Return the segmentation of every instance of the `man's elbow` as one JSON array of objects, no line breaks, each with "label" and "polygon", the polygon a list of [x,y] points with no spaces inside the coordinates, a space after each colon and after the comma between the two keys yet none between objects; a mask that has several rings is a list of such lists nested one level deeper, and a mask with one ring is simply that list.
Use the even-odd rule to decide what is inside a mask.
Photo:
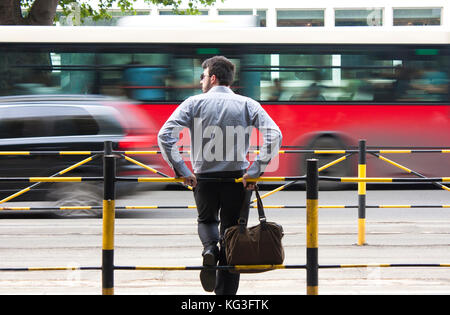
[{"label": "man's elbow", "polygon": [[161,147],[165,142],[166,144],[166,136],[162,128],[158,133],[157,138],[158,146]]},{"label": "man's elbow", "polygon": [[281,148],[282,142],[283,137],[281,131],[279,131],[277,137],[277,139],[278,147]]}]

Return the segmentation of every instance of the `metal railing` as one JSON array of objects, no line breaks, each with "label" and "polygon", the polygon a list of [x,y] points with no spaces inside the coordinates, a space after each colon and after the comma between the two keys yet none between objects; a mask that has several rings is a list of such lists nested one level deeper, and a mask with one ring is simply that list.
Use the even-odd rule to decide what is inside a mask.
[{"label": "metal railing", "polygon": [[[369,153],[381,158],[380,153],[406,153],[427,152],[450,153],[450,150],[366,150],[365,141],[361,140],[359,150],[297,150],[283,151],[279,153],[299,153],[334,154],[340,153],[345,155],[319,168],[316,159],[308,159],[306,176],[274,177],[262,177],[250,180],[261,182],[287,182],[287,183],[261,196],[263,198],[282,190],[298,182],[306,182],[306,206],[264,206],[278,208],[306,208],[307,223],[306,230],[306,265],[283,265],[217,266],[213,267],[195,266],[175,266],[171,267],[157,266],[114,266],[114,246],[115,212],[118,209],[194,208],[196,206],[137,206],[115,207],[115,182],[120,181],[157,182],[182,183],[183,179],[171,177],[125,155],[126,154],[158,154],[158,151],[112,151],[112,142],[105,142],[105,152],[74,151],[54,152],[0,152],[0,155],[26,154],[93,155],[49,177],[18,177],[10,178],[0,177],[0,181],[18,181],[33,182],[34,184],[0,201],[1,204],[29,191],[38,184],[44,182],[62,182],[103,181],[103,206],[59,207],[54,209],[64,210],[75,209],[102,209],[103,213],[102,250],[102,267],[80,267],[0,268],[0,271],[43,271],[66,270],[102,270],[102,295],[114,295],[114,270],[201,270],[206,268],[232,270],[285,269],[305,269],[307,277],[306,286],[306,293],[312,295],[318,294],[319,269],[343,268],[382,267],[450,267],[450,264],[365,264],[343,265],[320,265],[318,259],[318,209],[323,208],[358,208],[358,245],[365,245],[365,209],[376,207],[433,207],[450,208],[450,205],[383,205],[375,206],[365,205],[366,183],[385,183],[406,182],[433,183],[449,192],[449,188],[441,183],[450,181],[450,177],[443,177],[427,178],[420,174],[383,157],[383,160],[408,172],[420,178],[366,178],[365,154]],[[332,205],[319,205],[318,181],[329,181],[358,184],[358,206]],[[342,177],[318,176],[319,172],[346,159],[350,154],[359,153],[358,177]],[[119,156],[163,177],[116,177],[116,160]],[[103,177],[58,177],[96,158],[103,154]],[[0,210],[29,210],[33,207],[1,207]],[[228,180],[236,182],[243,182],[241,178]],[[206,179],[211,182],[216,179]],[[39,209],[49,209],[48,206]],[[186,186],[189,190],[193,188]]]}]

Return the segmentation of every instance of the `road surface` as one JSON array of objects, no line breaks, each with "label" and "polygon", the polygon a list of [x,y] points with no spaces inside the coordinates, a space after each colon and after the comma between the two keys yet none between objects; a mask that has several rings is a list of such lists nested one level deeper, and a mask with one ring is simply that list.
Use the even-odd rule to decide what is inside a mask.
[{"label": "road surface", "polygon": [[[358,246],[357,209],[319,209],[319,265],[354,264],[441,264],[450,264],[450,208],[422,208],[418,209],[390,208],[386,209],[367,209],[366,230],[366,246]],[[78,218],[62,219],[54,218],[47,212],[22,211],[18,212],[0,211],[0,268],[37,267],[70,267],[101,266],[102,244],[102,220],[93,218]],[[115,266],[201,266],[201,245],[197,235],[195,209],[152,209],[148,210],[127,210],[117,211],[115,223]],[[319,269],[319,294],[450,294],[450,267],[427,267],[389,268],[369,267],[360,268]],[[60,271],[0,271],[0,294],[101,294],[101,271],[64,270]],[[115,294],[211,294],[203,291],[199,282],[199,271],[169,271],[115,270]],[[242,275],[239,294],[257,295],[262,294],[306,294],[306,273],[304,269],[289,269]],[[267,218],[282,225],[285,231],[283,242],[286,253],[285,265],[303,265],[306,261],[306,217],[304,209],[266,209]],[[367,190],[367,205],[395,204],[400,205],[450,205],[450,192],[437,190]],[[132,198],[117,200],[117,206],[134,205],[195,205],[191,191],[144,191]],[[357,191],[320,191],[319,196],[319,205],[357,205]],[[305,191],[282,191],[264,199],[264,205],[305,205]],[[250,225],[257,224],[256,210],[251,214]],[[30,203],[10,202],[7,206],[31,205]]]}]

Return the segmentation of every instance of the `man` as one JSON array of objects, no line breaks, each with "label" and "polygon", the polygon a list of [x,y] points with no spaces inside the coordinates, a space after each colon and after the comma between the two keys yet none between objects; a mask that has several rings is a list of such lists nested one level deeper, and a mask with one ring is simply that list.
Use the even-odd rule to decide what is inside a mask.
[{"label": "man", "polygon": [[[235,65],[223,56],[216,56],[204,61],[202,65],[204,70],[201,76],[202,94],[190,97],[178,106],[158,133],[158,143],[164,158],[174,170],[177,177],[184,177],[184,183],[194,187],[194,197],[198,212],[198,234],[204,248],[202,253],[204,266],[227,265],[223,247],[218,248],[218,243],[227,228],[237,224],[241,207],[244,203],[248,206],[255,183],[247,180],[260,176],[273,156],[277,154],[281,144],[281,131],[257,101],[235,94],[230,88],[234,78]],[[215,291],[216,294],[236,294],[239,283],[239,274],[229,272],[225,270],[203,269],[199,275],[203,288],[209,292]],[[179,133],[184,128],[189,128],[191,141],[191,159],[194,175],[184,162],[178,150]],[[250,167],[246,157],[249,147],[251,131],[255,127],[263,133],[264,143],[260,150],[260,153]],[[234,179],[243,177],[243,184],[222,180],[216,180],[220,178]]]}]

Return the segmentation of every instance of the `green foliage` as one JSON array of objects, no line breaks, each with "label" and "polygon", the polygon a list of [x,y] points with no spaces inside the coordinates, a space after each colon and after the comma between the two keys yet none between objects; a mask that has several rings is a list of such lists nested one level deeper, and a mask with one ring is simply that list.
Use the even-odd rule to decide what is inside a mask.
[{"label": "green foliage", "polygon": [[[99,0],[95,1],[81,0],[60,0],[58,5],[62,10],[63,14],[66,16],[72,13],[73,9],[72,3],[77,2],[80,6],[80,16],[82,20],[87,17],[92,17],[94,21],[111,18],[110,10],[114,7],[120,8],[122,12],[132,15],[136,14],[134,7],[134,3],[138,0]],[[145,3],[150,5],[154,4],[172,8],[176,14],[199,14],[198,6],[210,6],[219,1],[223,2],[225,0],[190,0],[187,2],[188,8],[180,8],[185,1],[181,0],[144,0]],[[30,9],[34,1],[35,0],[20,0],[22,8]],[[96,1],[96,5],[92,4]]]}]

